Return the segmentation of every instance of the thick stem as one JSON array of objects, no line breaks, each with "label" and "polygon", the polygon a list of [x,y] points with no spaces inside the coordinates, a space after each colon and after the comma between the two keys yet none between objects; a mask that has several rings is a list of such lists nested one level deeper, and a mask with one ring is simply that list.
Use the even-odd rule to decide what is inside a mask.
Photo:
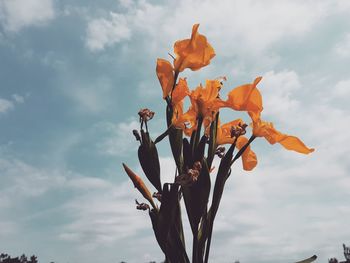
[{"label": "thick stem", "polygon": [[193,241],[192,258],[192,263],[198,263],[198,230],[193,233]]},{"label": "thick stem", "polygon": [[194,156],[194,154],[197,148],[199,142],[201,130],[202,125],[203,121],[203,118],[202,117],[198,117],[197,125],[197,129],[194,131],[192,132],[195,132],[195,135],[192,147],[192,156]]}]

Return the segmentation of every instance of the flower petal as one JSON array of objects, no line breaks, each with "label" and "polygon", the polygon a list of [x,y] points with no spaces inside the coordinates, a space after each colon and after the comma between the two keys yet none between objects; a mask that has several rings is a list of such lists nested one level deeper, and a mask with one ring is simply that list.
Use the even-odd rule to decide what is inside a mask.
[{"label": "flower petal", "polygon": [[315,150],[313,148],[309,148],[298,138],[294,136],[284,134],[280,132],[275,129],[272,123],[263,121],[259,119],[260,120],[254,121],[253,122],[253,134],[258,137],[263,137],[271,144],[280,143],[285,149],[294,151],[305,154],[309,154]]},{"label": "flower petal", "polygon": [[248,111],[253,118],[257,120],[257,116],[260,116],[260,112],[263,110],[262,101],[262,97],[259,91],[256,86],[260,81],[263,77],[257,77],[252,84],[247,84],[239,86],[234,89],[228,94],[228,98],[226,102],[226,106],[239,111]]},{"label": "flower petal", "polygon": [[215,52],[211,45],[207,41],[206,37],[198,33],[199,24],[193,25],[191,39],[187,39],[178,41],[174,44],[174,53],[176,54],[176,58],[174,62],[175,72],[182,72],[184,69],[189,68],[192,70],[198,70],[203,67],[209,64],[211,59],[215,56]]},{"label": "flower petal", "polygon": [[309,148],[298,138],[294,136],[292,136],[281,134],[280,138],[278,138],[278,143],[279,143],[286,149],[295,151],[300,153],[307,154],[308,154],[314,151],[314,149],[313,148]]},{"label": "flower petal", "polygon": [[[248,146],[243,153],[241,157],[242,159],[243,169],[247,171],[250,171],[256,167],[257,163],[257,157],[255,153],[255,152],[252,151],[250,146]],[[241,136],[237,138],[236,147],[240,150],[248,141],[247,137]]]},{"label": "flower petal", "polygon": [[174,82],[174,75],[173,68],[170,62],[164,59],[157,59],[156,73],[161,85],[163,92],[163,99],[165,99],[170,93],[172,89]]},{"label": "flower petal", "polygon": [[244,123],[242,119],[237,119],[230,122],[220,125],[220,121],[219,120],[217,131],[217,144],[219,145],[228,144],[232,144],[234,140],[231,136],[231,127],[233,127]]},{"label": "flower petal", "polygon": [[186,79],[180,78],[178,83],[177,83],[176,87],[173,92],[172,95],[172,101],[173,105],[177,104],[178,103],[184,99],[189,93],[189,90]]}]

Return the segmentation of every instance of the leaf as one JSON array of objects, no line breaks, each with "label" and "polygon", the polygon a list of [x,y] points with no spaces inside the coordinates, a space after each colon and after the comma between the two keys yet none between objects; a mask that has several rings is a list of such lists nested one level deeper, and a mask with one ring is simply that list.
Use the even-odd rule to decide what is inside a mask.
[{"label": "leaf", "polygon": [[202,161],[204,156],[205,147],[207,142],[208,137],[205,135],[203,135],[194,153],[194,162],[198,161]]},{"label": "leaf", "polygon": [[157,211],[153,209],[149,211],[149,215],[151,220],[154,233],[157,241],[160,247],[164,254],[166,254],[166,244],[161,242],[164,240],[161,240],[160,235],[158,229],[158,215],[159,215]]},{"label": "leaf", "polygon": [[[159,212],[158,223],[158,229],[162,243],[165,243],[168,237],[169,232],[170,228],[173,224],[175,219],[176,210],[178,199],[178,185],[174,184],[165,184],[164,185],[162,193],[162,200]],[[170,185],[170,189],[169,190],[169,185]]]},{"label": "leaf", "polygon": [[211,186],[209,170],[204,159],[202,162],[202,168],[197,182],[191,186],[186,186],[182,187],[186,208],[188,215],[193,234],[197,234],[198,230],[198,226],[202,216],[205,214],[210,192],[210,184]]},{"label": "leaf", "polygon": [[[182,173],[183,169],[182,145],[183,135],[183,131],[180,129],[170,129],[169,132],[169,140],[171,148],[179,173]],[[172,107],[168,105],[166,110],[166,114],[168,127],[170,127],[173,113]]]},{"label": "leaf", "polygon": [[214,220],[220,203],[224,188],[225,183],[227,179],[230,175],[231,171],[230,167],[234,149],[236,144],[232,144],[229,149],[225,155],[221,160],[217,174],[213,194],[212,203],[208,215],[208,237],[207,235],[208,240],[206,249],[205,258],[205,263],[207,263],[209,255],[211,240],[212,233]]},{"label": "leaf", "polygon": [[162,191],[161,187],[160,172],[160,166],[158,154],[157,149],[154,143],[151,139],[148,132],[144,132],[144,130],[141,130],[142,143],[139,147],[138,151],[138,155],[141,166],[145,174],[148,179],[156,189],[160,192]]},{"label": "leaf", "polygon": [[225,183],[231,172],[230,168],[233,155],[233,151],[234,151],[235,146],[233,143],[225,155],[221,160],[217,174],[217,175],[214,188],[213,196],[211,208],[211,215],[209,215],[213,218],[209,221],[213,221],[218,209],[221,199],[224,188]]},{"label": "leaf", "polygon": [[171,129],[175,129],[174,128],[173,126],[169,126],[167,130],[157,137],[155,141],[153,142],[156,144],[162,140],[167,136],[168,136]]},{"label": "leaf", "polygon": [[183,141],[183,152],[184,166],[184,170],[188,169],[192,167],[194,162],[193,161],[192,155],[191,148],[190,144],[187,138],[184,138]]},{"label": "leaf", "polygon": [[214,158],[217,145],[216,143],[217,133],[217,129],[219,114],[219,112],[218,112],[215,119],[211,124],[210,129],[209,142],[207,160],[208,166],[210,170],[211,166],[211,165]]}]

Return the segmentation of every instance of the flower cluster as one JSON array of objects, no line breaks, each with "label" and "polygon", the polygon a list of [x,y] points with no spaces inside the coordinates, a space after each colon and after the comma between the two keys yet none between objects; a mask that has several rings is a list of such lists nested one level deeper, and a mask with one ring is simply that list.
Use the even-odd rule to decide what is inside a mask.
[{"label": "flower cluster", "polygon": [[[281,133],[274,128],[273,124],[262,120],[261,115],[263,108],[262,96],[257,86],[263,77],[258,77],[251,83],[242,85],[234,88],[229,92],[226,100],[221,99],[219,93],[223,86],[223,82],[226,78],[211,80],[206,80],[204,88],[201,84],[195,89],[190,91],[185,78],[181,78],[176,82],[180,72],[187,68],[194,70],[198,70],[209,64],[211,59],[215,56],[214,50],[207,40],[206,37],[198,33],[199,24],[195,24],[192,29],[192,34],[190,39],[181,40],[176,42],[174,46],[174,51],[176,55],[172,64],[168,61],[164,59],[158,59],[156,70],[163,92],[163,98],[170,102],[173,109],[172,125],[178,129],[182,129],[187,136],[191,136],[193,132],[198,128],[198,123],[200,120],[205,130],[207,130],[221,108],[230,108],[236,111],[243,111],[247,112],[251,119],[252,134],[256,137],[263,137],[271,144],[279,143],[286,149],[306,154],[311,153],[314,149],[308,148],[299,138]],[[247,143],[248,139],[241,134],[238,136],[231,133],[239,125],[247,126],[241,119],[237,119],[221,125],[219,121],[216,141],[217,145],[232,144],[236,139],[236,146],[239,150]],[[257,162],[255,153],[248,147],[242,157],[244,170],[251,170],[256,166]],[[183,107],[186,96],[190,99],[191,105],[185,113]]]},{"label": "flower cluster", "polygon": [[[193,236],[192,257],[192,263],[199,263],[208,262],[214,220],[219,207],[225,184],[231,173],[231,166],[241,157],[243,169],[249,171],[255,168],[257,164],[257,156],[251,148],[251,143],[258,137],[263,137],[271,144],[279,143],[286,149],[305,154],[311,153],[313,149],[309,148],[297,137],[284,134],[276,130],[272,123],[262,120],[263,103],[261,94],[257,86],[263,77],[258,77],[251,83],[238,86],[229,91],[225,100],[220,94],[226,77],[222,77],[205,81],[205,85],[200,84],[194,89],[188,88],[187,79],[179,76],[186,68],[195,71],[207,66],[215,55],[214,49],[208,42],[206,37],[198,32],[199,24],[195,24],[192,29],[191,38],[177,41],[174,45],[174,51],[175,55],[172,62],[164,59],[157,59],[156,71],[163,93],[163,98],[166,103],[166,113],[167,129],[153,141],[149,132],[148,123],[153,117],[155,113],[148,109],[139,110],[140,130],[134,130],[133,134],[139,143],[138,156],[140,164],[145,175],[156,191],[153,195],[141,178],[123,163],[124,169],[138,190],[150,205],[136,201],[136,209],[141,210],[148,210],[155,236],[159,245],[165,256],[167,262],[190,262],[185,246],[180,201],[184,201]],[[156,144],[160,142],[168,136],[176,167],[174,182],[162,184],[159,158]],[[246,112],[252,122],[248,124],[241,119],[237,119],[222,124],[219,117],[220,111],[224,108]],[[214,177],[213,159],[220,158],[220,164]],[[191,101],[188,109],[184,109],[184,99]],[[248,128],[251,128],[251,136],[246,137]],[[215,183],[212,188],[211,182],[215,178]],[[212,193],[211,203],[209,201],[210,193]],[[227,152],[224,145],[229,145]]]}]

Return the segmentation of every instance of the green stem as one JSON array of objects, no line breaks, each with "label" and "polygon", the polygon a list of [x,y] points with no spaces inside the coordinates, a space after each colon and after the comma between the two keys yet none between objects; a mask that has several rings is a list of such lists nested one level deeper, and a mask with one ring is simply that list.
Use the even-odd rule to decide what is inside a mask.
[{"label": "green stem", "polygon": [[198,117],[197,128],[194,132],[195,132],[195,136],[193,141],[192,150],[192,156],[194,156],[194,154],[197,148],[199,142],[201,130],[201,126],[202,126],[203,119],[202,117]]},{"label": "green stem", "polygon": [[193,244],[192,259],[192,263],[198,263],[198,230],[193,233]]},{"label": "green stem", "polygon": [[251,142],[253,142],[256,137],[257,136],[252,135],[249,139],[247,143],[239,150],[233,159],[230,164],[231,165],[239,158],[248,147],[249,146]]}]

